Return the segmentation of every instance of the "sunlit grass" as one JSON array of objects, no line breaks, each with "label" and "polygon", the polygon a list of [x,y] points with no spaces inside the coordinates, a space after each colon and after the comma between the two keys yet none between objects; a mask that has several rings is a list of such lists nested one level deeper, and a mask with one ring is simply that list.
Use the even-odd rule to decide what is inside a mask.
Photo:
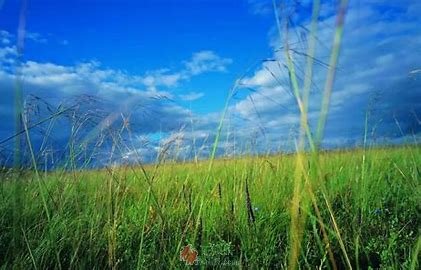
[{"label": "sunlit grass", "polygon": [[[79,172],[76,179],[69,172],[53,172],[41,177],[47,194],[46,211],[35,173],[27,173],[24,181],[15,182],[13,178],[2,182],[0,202],[1,251],[0,256],[4,268],[16,267],[26,269],[36,266],[40,269],[52,268],[101,269],[106,267],[124,269],[142,268],[146,269],[179,268],[184,264],[177,259],[181,247],[189,243],[199,251],[199,257],[207,255],[200,253],[201,248],[214,244],[222,244],[229,247],[230,253],[224,258],[239,263],[231,267],[272,268],[285,268],[288,264],[291,205],[294,186],[295,155],[277,156],[215,161],[209,176],[208,162],[163,165],[149,186],[138,167],[129,167],[106,170]],[[420,148],[399,147],[401,148],[343,151],[321,154],[320,161],[326,191],[313,194],[318,202],[323,225],[312,206],[298,210],[308,215],[303,227],[298,265],[305,268],[331,265],[326,251],[331,248],[337,268],[346,267],[346,261],[341,249],[339,240],[343,241],[351,264],[355,267],[359,262],[361,269],[378,259],[385,268],[416,267],[419,249],[419,180]],[[20,209],[15,209],[12,189],[21,184]],[[14,219],[19,219],[20,233],[13,233]],[[330,246],[326,248],[321,229],[322,225],[326,232]],[[366,155],[365,170],[362,166],[362,155]],[[324,199],[329,202],[331,210],[324,206]],[[151,199],[152,189],[155,194],[157,202]],[[250,220],[249,211],[253,211],[254,219]],[[219,189],[214,189],[215,184],[220,182]],[[331,213],[335,218],[336,225],[332,222]],[[340,229],[340,240],[335,226]],[[247,182],[248,196],[245,191]]]},{"label": "sunlit grass", "polygon": [[[167,268],[178,269],[186,265],[179,260],[180,250],[188,244],[198,251],[199,266],[203,268],[227,268],[226,261],[231,268],[296,269],[399,268],[419,269],[420,221],[419,211],[421,149],[415,145],[385,148],[367,148],[365,133],[363,149],[320,152],[333,89],[347,5],[347,0],[341,0],[339,5],[325,81],[316,130],[311,130],[308,118],[320,1],[314,1],[307,50],[305,54],[305,75],[299,79],[289,42],[289,17],[282,21],[275,0],[274,9],[284,62],[280,59],[274,60],[288,72],[291,95],[295,98],[300,117],[300,125],[295,154],[225,159],[217,159],[217,151],[232,97],[240,87],[241,79],[237,80],[228,94],[208,160],[179,163],[166,160],[166,153],[172,143],[164,144],[153,166],[140,164],[109,167],[95,170],[80,170],[90,165],[94,151],[87,155],[86,143],[97,138],[101,122],[86,136],[81,134],[88,116],[76,119],[77,110],[60,110],[35,124],[44,123],[68,111],[72,111],[71,135],[67,147],[69,155],[64,168],[49,172],[38,167],[37,158],[31,143],[29,119],[25,119],[20,82],[16,83],[16,134],[5,140],[15,139],[15,169],[1,171],[0,222],[0,264],[2,268],[35,269],[163,269]],[[133,142],[129,125],[124,125],[121,130],[104,135],[111,141],[110,162],[115,153],[137,147],[122,144],[124,129],[128,132],[129,141]],[[32,170],[22,170],[20,164],[24,137]],[[78,157],[87,156],[81,166],[78,162]],[[78,135],[85,138],[78,142]]]}]

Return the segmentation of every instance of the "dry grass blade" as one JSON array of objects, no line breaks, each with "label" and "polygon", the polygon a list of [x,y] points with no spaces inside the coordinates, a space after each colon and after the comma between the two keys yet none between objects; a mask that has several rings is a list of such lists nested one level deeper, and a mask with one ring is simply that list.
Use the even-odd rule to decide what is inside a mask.
[{"label": "dry grass blade", "polygon": [[255,221],[255,215],[254,215],[252,203],[250,193],[249,191],[248,178],[246,178],[245,183],[245,197],[247,213],[249,224],[253,224]]}]

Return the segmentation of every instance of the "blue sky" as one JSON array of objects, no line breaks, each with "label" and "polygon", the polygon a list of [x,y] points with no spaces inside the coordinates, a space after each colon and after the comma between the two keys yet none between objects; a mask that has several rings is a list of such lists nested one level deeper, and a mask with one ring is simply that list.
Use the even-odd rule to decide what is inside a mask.
[{"label": "blue sky", "polygon": [[[30,120],[34,122],[60,106],[78,104],[78,113],[99,111],[118,130],[125,118],[130,119],[131,134],[123,135],[131,146],[115,155],[117,159],[152,159],[167,141],[175,144],[173,151],[186,158],[196,155],[203,157],[208,155],[229,89],[236,83],[241,84],[234,98],[230,101],[218,153],[230,155],[253,151],[260,152],[271,152],[294,149],[299,116],[295,101],[289,94],[288,74],[284,68],[283,53],[278,51],[282,43],[275,29],[272,1],[258,0],[229,1],[215,0],[178,1],[160,0],[154,1],[78,0],[72,1],[28,0],[25,15],[25,35],[22,59],[18,61],[16,50],[22,1],[0,1],[0,90],[3,97],[0,101],[0,116],[4,123],[0,128],[0,139],[13,135],[13,97],[16,81],[22,82],[25,102]],[[361,145],[367,115],[369,139],[372,143],[416,142],[420,131],[421,105],[421,4],[415,1],[350,1],[346,17],[343,42],[323,146],[328,147],[345,147]],[[299,52],[305,52],[312,1],[286,1],[292,14],[289,38],[298,72],[303,69],[306,60]],[[335,23],[336,10],[335,1],[322,1],[317,38],[316,58],[323,62],[328,61]],[[51,143],[42,144],[43,136],[38,135],[48,127],[33,129],[31,136],[40,153],[48,149],[66,149],[72,118],[64,117],[51,125]],[[309,113],[310,126],[314,126],[319,116],[321,92],[326,74],[325,67],[316,64]],[[96,143],[103,134],[105,121],[83,126],[79,134],[82,141],[89,137]],[[109,156],[109,145],[100,146],[105,157]],[[96,98],[100,102],[86,102],[85,94]],[[11,145],[3,144],[3,151]],[[17,78],[16,70],[23,75]],[[263,61],[270,58],[278,61]]]},{"label": "blue sky", "polygon": [[[127,1],[111,1],[89,0],[61,1],[29,0],[26,15],[27,31],[39,34],[38,42],[31,40],[25,45],[25,58],[36,62],[51,62],[61,65],[73,65],[82,62],[94,60],[100,62],[102,67],[125,71],[131,74],[142,74],[146,72],[165,68],[180,69],[181,63],[190,58],[196,52],[210,50],[223,57],[234,59],[228,71],[217,75],[209,74],[205,77],[194,78],[180,87],[184,90],[208,92],[213,94],[207,96],[208,103],[203,102],[195,108],[204,112],[214,111],[223,105],[227,90],[238,75],[252,62],[271,50],[267,47],[268,37],[267,31],[273,22],[273,18],[269,16],[254,16],[248,1]],[[16,32],[21,4],[20,1],[5,1],[2,11],[1,28],[11,33]]]}]

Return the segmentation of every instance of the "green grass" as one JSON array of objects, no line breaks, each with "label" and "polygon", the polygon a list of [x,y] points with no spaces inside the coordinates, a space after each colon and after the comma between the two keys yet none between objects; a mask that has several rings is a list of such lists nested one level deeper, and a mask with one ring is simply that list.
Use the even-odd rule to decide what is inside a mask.
[{"label": "green grass", "polygon": [[[227,97],[208,161],[189,163],[172,163],[160,164],[171,144],[164,144],[154,166],[130,166],[78,171],[76,163],[87,140],[78,141],[79,132],[90,115],[80,118],[84,121],[71,123],[72,131],[68,145],[69,159],[64,166],[72,171],[41,172],[31,142],[30,129],[51,121],[44,142],[52,130],[54,119],[68,111],[78,112],[75,105],[55,113],[31,125],[24,113],[20,76],[15,87],[16,133],[2,141],[15,140],[14,168],[21,168],[23,149],[30,154],[33,171],[0,170],[0,269],[178,269],[188,267],[180,259],[180,252],[188,244],[198,252],[197,268],[294,269],[364,269],[379,267],[383,269],[419,269],[419,251],[421,247],[421,197],[420,178],[421,148],[415,145],[385,148],[348,150],[320,152],[334,85],[348,1],[339,1],[316,130],[311,130],[308,115],[317,41],[318,20],[321,6],[320,1],[314,0],[311,16],[310,32],[305,56],[304,77],[296,73],[298,66],[290,47],[291,19],[278,14],[284,7],[273,0],[274,13],[284,59],[275,60],[288,72],[291,93],[295,98],[300,115],[299,137],[295,138],[297,154],[214,160],[231,100],[240,87],[241,77],[234,84]],[[126,127],[109,135],[113,145],[110,160],[116,150],[131,148],[119,143],[125,128],[132,142],[130,129]],[[364,146],[367,146],[368,112],[365,123]],[[82,167],[89,165],[92,155],[88,157]]]},{"label": "green grass", "polygon": [[[147,180],[139,167],[130,167],[78,172],[25,173],[3,173],[0,189],[0,264],[2,269],[102,269],[106,268],[127,269],[149,269],[182,268],[186,265],[179,260],[179,252],[187,244],[198,250],[200,266],[204,268],[236,268],[263,269],[288,268],[291,249],[291,206],[295,179],[296,155],[278,155],[276,156],[222,160],[215,160],[211,172],[207,162],[162,165],[157,171],[152,167],[146,167]],[[303,189],[302,203],[299,208],[299,214],[306,217],[302,225],[298,264],[302,269],[330,268],[346,269],[347,258],[353,267],[363,269],[379,260],[383,269],[417,269],[420,244],[420,178],[421,148],[414,146],[328,152],[320,154],[316,177],[312,176],[311,159],[304,165],[309,179],[323,179],[304,186],[309,189]],[[340,246],[341,241],[346,252]]]}]

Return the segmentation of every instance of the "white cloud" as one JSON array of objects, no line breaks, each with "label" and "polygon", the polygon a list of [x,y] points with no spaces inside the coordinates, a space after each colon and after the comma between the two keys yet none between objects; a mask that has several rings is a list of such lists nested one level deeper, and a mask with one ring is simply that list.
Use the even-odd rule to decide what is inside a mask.
[{"label": "white cloud", "polygon": [[253,76],[244,78],[244,79],[240,82],[246,86],[255,87],[271,87],[276,86],[277,82],[277,78],[281,77],[279,73],[279,70],[275,63],[271,62],[267,63],[265,63],[262,68],[263,69],[256,70],[254,75]]},{"label": "white cloud", "polygon": [[159,70],[147,72],[148,73],[144,76],[140,78],[140,82],[144,84],[146,86],[150,88],[156,88],[157,86],[172,87],[177,85],[183,78],[182,74],[178,72],[173,73],[169,70],[163,69],[164,70]]},{"label": "white cloud", "polygon": [[223,58],[219,56],[213,51],[199,51],[201,52],[194,53],[190,61],[185,62],[185,68],[186,66],[185,72],[190,76],[197,75],[206,72],[225,72],[227,65],[231,64],[232,60],[228,58]]},{"label": "white cloud", "polygon": [[200,92],[190,92],[186,94],[179,95],[182,100],[185,101],[194,101],[199,99],[203,97],[204,95],[204,93]]},{"label": "white cloud", "polygon": [[[47,38],[40,34],[40,33],[28,31],[25,31],[25,37],[26,39],[36,43],[45,44],[48,42]],[[16,36],[5,30],[0,30],[0,45],[6,46],[10,46],[10,44],[14,42],[15,37]]]},{"label": "white cloud", "polygon": [[[204,156],[209,154],[220,118],[220,112],[200,116],[166,98],[176,96],[185,101],[192,101],[203,97],[203,92],[171,93],[171,89],[205,72],[225,72],[232,60],[218,55],[212,51],[201,51],[194,54],[177,69],[160,69],[146,72],[141,75],[132,75],[120,70],[106,69],[96,62],[81,63],[75,66],[62,66],[49,63],[25,62],[22,67],[26,89],[36,94],[60,100],[74,94],[91,94],[105,99],[109,110],[133,116],[132,122],[136,124],[135,136],[150,136],[147,145],[144,139],[133,142],[142,155],[154,156],[164,141],[175,141],[186,154],[191,156],[192,146]],[[392,112],[405,109],[420,112],[420,95],[416,91],[419,84],[414,83],[418,78],[413,73],[421,67],[419,57],[421,45],[420,19],[414,15],[414,10],[419,10],[418,5],[410,5],[406,8],[399,7],[398,15],[387,12],[387,6],[379,9],[375,0],[359,7],[354,5],[348,10],[335,86],[332,94],[331,111],[326,128],[330,144],[358,142],[364,127],[364,115],[373,92],[382,91],[383,100],[375,104],[377,110]],[[223,142],[218,149],[218,153],[250,148],[246,145],[254,141],[260,150],[276,151],[281,147],[291,147],[299,121],[299,114],[295,99],[291,95],[288,73],[285,68],[283,51],[273,52],[273,58],[280,62],[267,61],[240,82],[241,87],[230,105],[222,133]],[[323,15],[319,27],[316,58],[324,63],[328,61],[335,20],[333,6],[323,6]],[[305,58],[299,52],[305,52],[308,33],[300,27],[290,29],[292,53],[301,87]],[[325,67],[315,64],[309,115],[312,126],[317,121],[326,72]],[[13,59],[14,51],[12,47],[0,48],[0,58],[3,64],[9,59]],[[0,74],[0,84],[12,85],[13,74],[3,70]],[[281,45],[279,37],[272,32],[271,45],[275,50]],[[131,148],[124,157],[132,160],[135,152]],[[308,19],[301,19],[304,27],[308,28]],[[162,134],[159,139],[151,140],[156,133]]]},{"label": "white cloud", "polygon": [[17,51],[15,47],[3,47],[1,48],[0,49],[0,61],[1,63],[8,62],[14,62],[14,57],[18,56],[17,55]]},{"label": "white cloud", "polygon": [[255,92],[248,95],[247,98],[240,101],[233,105],[236,112],[242,115],[242,117],[253,119],[259,116],[260,113],[266,114],[270,114],[270,112],[278,112],[285,108],[285,106],[290,104],[292,100],[291,96],[287,94],[285,88],[281,86],[276,86],[274,87],[261,87]]},{"label": "white cloud", "polygon": [[[421,66],[420,59],[414,56],[420,54],[421,40],[421,31],[418,26],[421,22],[418,16],[414,16],[414,10],[419,10],[419,5],[409,1],[408,5],[373,1],[360,5],[352,3],[347,13],[342,46],[331,102],[330,114],[327,125],[327,136],[331,141],[336,136],[346,136],[354,138],[363,134],[365,112],[369,106],[374,106],[386,119],[386,114],[395,110],[415,110],[421,113],[421,96],[414,93],[414,79],[407,75]],[[299,113],[296,101],[287,94],[290,90],[289,77],[285,64],[284,50],[273,52],[273,58],[280,62],[266,61],[252,74],[241,81],[243,94],[250,86],[253,91],[243,95],[232,104],[233,117],[239,116],[250,121],[242,121],[244,128],[251,135],[253,126],[260,126],[264,128],[267,136],[281,132],[286,135],[287,130],[283,126],[297,126]],[[324,63],[328,62],[336,15],[331,3],[322,6],[322,15],[317,36],[317,48],[315,58]],[[291,27],[289,34],[292,58],[295,64],[300,87],[302,88],[305,58],[300,52],[306,52],[306,41],[309,37],[305,29],[309,29],[309,18],[302,18],[298,15],[300,25]],[[313,126],[320,110],[321,95],[326,77],[326,68],[316,63],[315,65],[309,112],[309,117]],[[272,29],[270,45],[274,50],[279,49],[282,43],[276,31]],[[375,92],[380,92],[380,103],[373,105],[372,98]],[[392,97],[395,91],[399,91],[401,98]],[[401,121],[406,123],[414,122],[407,117]],[[312,1],[305,2],[301,5],[311,6]],[[413,83],[407,85],[412,79]]]},{"label": "white cloud", "polygon": [[187,61],[184,61],[184,67],[178,70],[173,70],[166,68],[146,72],[145,75],[132,78],[134,82],[140,83],[144,85],[149,89],[156,89],[160,87],[173,87],[178,86],[179,83],[189,80],[193,77],[204,73],[213,72],[223,72],[227,71],[227,67],[232,61],[231,59],[218,56],[214,51],[200,51],[193,54],[191,59]]},{"label": "white cloud", "polygon": [[25,34],[25,38],[36,43],[45,44],[49,41],[39,33],[35,32],[26,31]]},{"label": "white cloud", "polygon": [[4,30],[0,30],[0,43],[2,43],[4,45],[9,45],[11,42],[11,40],[13,36],[8,32]]},{"label": "white cloud", "polygon": [[[179,70],[161,69],[153,71],[148,71],[143,75],[134,75],[118,70],[104,68],[99,62],[94,61],[80,63],[76,65],[60,65],[47,62],[26,61],[19,63],[25,99],[36,95],[36,100],[40,99],[55,106],[74,102],[75,98],[83,102],[77,101],[78,106],[85,106],[90,110],[97,110],[106,113],[103,119],[98,125],[97,129],[101,130],[115,123],[121,122],[120,115],[129,116],[133,133],[137,136],[150,136],[155,133],[162,132],[164,139],[192,122],[192,119],[200,119],[194,122],[200,124],[201,134],[206,133],[208,127],[215,125],[216,121],[212,122],[207,118],[198,118],[189,110],[177,104],[170,99],[174,96],[167,90],[192,77],[207,72],[216,72],[226,70],[224,65],[229,62],[209,51],[193,54],[192,59],[182,63],[183,68]],[[0,101],[1,112],[2,118],[13,118],[13,88],[16,81],[15,68],[10,68],[17,56],[15,47],[2,47],[0,51],[0,93],[3,97]],[[150,161],[160,143],[156,142],[148,146],[139,146],[139,152],[147,154]],[[54,131],[51,135],[64,141],[69,131],[62,122],[62,127]],[[191,92],[183,95],[178,93],[179,98],[191,101],[201,98],[203,93]],[[91,96],[101,101],[94,108],[90,108],[89,102],[84,101],[83,96]],[[13,131],[12,124],[2,126],[0,133],[8,137]],[[122,157],[133,158],[133,149],[127,151]],[[203,140],[202,135],[197,134],[199,140]],[[11,119],[8,123],[14,123]],[[185,148],[186,154],[189,149]],[[170,141],[174,137],[169,137]]]},{"label": "white cloud", "polygon": [[273,5],[271,0],[248,0],[249,8],[251,12],[252,13],[258,15],[266,15],[273,14]]}]

